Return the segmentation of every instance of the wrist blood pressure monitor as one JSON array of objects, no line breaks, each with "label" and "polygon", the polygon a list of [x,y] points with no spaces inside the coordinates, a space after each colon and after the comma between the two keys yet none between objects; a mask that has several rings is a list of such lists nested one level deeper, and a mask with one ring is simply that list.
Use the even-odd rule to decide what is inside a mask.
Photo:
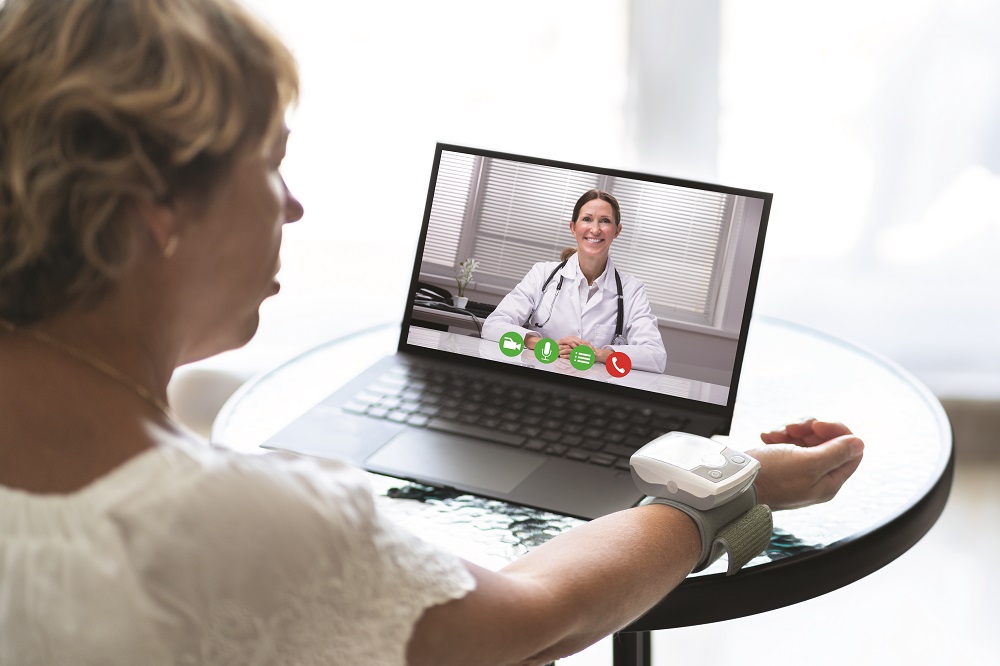
[{"label": "wrist blood pressure monitor", "polygon": [[702,552],[694,571],[701,571],[728,550],[729,556],[728,574],[732,574],[765,549],[769,543],[773,525],[769,508],[756,502],[757,496],[753,483],[761,464],[747,454],[710,439],[681,432],[670,432],[645,445],[631,456],[631,472],[638,489],[652,497],[644,503],[660,503],[670,505],[687,513],[697,524],[702,537]]}]

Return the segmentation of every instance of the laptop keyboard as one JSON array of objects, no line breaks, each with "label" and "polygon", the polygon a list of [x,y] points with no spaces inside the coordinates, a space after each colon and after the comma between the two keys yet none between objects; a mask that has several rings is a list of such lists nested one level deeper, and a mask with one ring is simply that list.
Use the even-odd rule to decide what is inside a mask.
[{"label": "laptop keyboard", "polygon": [[565,390],[538,386],[491,377],[485,382],[482,376],[439,367],[413,365],[393,367],[342,406],[347,412],[480,439],[495,443],[596,465],[628,470],[630,457],[637,449],[665,432],[685,429],[689,420],[653,408],[622,403],[611,404]]}]

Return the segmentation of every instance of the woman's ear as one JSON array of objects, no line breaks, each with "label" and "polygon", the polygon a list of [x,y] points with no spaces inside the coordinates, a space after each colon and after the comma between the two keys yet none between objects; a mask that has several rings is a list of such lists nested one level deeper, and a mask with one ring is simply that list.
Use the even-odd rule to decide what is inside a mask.
[{"label": "woman's ear", "polygon": [[616,230],[616,233],[614,238],[617,238],[620,234],[622,230],[623,226],[621,223],[618,223]]},{"label": "woman's ear", "polygon": [[569,223],[569,228],[572,234],[575,234],[575,221],[571,220]]},{"label": "woman's ear", "polygon": [[153,242],[163,256],[168,259],[176,252],[180,238],[180,229],[174,209],[169,204],[155,201],[148,197],[138,197],[133,202],[133,207],[139,220],[148,231]]}]

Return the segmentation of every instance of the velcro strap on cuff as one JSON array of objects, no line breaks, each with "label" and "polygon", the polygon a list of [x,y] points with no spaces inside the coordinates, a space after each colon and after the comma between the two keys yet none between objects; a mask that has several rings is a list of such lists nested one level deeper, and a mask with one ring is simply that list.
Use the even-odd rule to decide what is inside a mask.
[{"label": "velcro strap on cuff", "polygon": [[729,555],[728,575],[734,574],[744,565],[766,549],[769,544],[773,528],[771,513],[768,506],[756,504],[756,490],[752,486],[746,492],[724,504],[709,510],[699,510],[672,500],[661,498],[648,498],[643,504],[659,503],[674,507],[688,514],[697,525],[702,539],[701,554],[693,572],[701,571],[719,558],[726,551]]},{"label": "velcro strap on cuff", "polygon": [[709,562],[714,562],[724,552],[728,552],[728,563],[727,576],[735,573],[756,556],[766,550],[770,542],[773,529],[771,512],[768,506],[758,504],[738,518],[726,525],[719,531],[713,544]]}]

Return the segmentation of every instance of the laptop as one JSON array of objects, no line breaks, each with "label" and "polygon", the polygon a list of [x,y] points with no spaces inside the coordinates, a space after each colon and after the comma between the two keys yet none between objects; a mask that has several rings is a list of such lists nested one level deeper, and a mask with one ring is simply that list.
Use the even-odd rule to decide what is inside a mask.
[{"label": "laptop", "polygon": [[[438,143],[396,352],[379,361],[262,444],[266,448],[347,460],[369,471],[591,520],[634,505],[643,498],[632,481],[628,463],[631,453],[666,431],[678,430],[708,436],[730,432],[772,194],[744,189]],[[609,240],[605,272],[591,283],[583,267],[594,268],[588,240],[570,230],[575,206],[590,189],[609,194],[618,204],[622,232]],[[537,334],[561,335],[559,326],[573,328],[576,347]],[[580,211],[607,211],[607,197],[599,194]],[[590,229],[609,222],[585,219]]]}]

